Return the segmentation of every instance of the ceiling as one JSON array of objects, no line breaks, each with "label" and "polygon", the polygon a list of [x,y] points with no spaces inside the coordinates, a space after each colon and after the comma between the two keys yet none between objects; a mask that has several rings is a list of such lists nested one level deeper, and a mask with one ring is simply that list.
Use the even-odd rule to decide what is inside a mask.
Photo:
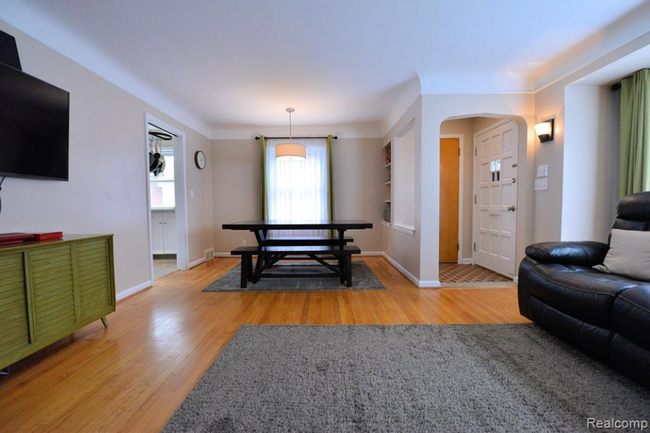
[{"label": "ceiling", "polygon": [[545,73],[548,62],[641,5],[643,0],[327,0],[212,1],[204,0],[123,0],[101,1],[73,0],[2,0],[1,18],[105,77],[113,75],[113,82],[129,79],[132,93],[146,88],[152,95],[185,111],[212,129],[287,124],[286,106],[295,106],[294,125],[370,124],[385,121],[390,111],[425,88],[436,93],[522,92],[535,90],[536,76]]}]

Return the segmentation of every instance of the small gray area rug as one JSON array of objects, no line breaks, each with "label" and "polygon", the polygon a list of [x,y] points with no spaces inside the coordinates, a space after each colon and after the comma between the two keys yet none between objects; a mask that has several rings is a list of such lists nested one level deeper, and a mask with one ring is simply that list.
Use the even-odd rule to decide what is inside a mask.
[{"label": "small gray area rug", "polygon": [[[365,262],[352,262],[353,283],[352,287],[348,287],[344,284],[340,284],[339,279],[334,277],[312,278],[276,278],[262,279],[257,283],[248,283],[248,287],[243,290],[240,286],[240,264],[233,268],[202,291],[207,292],[240,291],[294,291],[307,290],[311,291],[328,290],[375,289],[385,289],[385,287]],[[292,264],[278,264],[264,273],[318,273],[329,272],[326,268],[319,264],[305,263],[296,263]]]},{"label": "small gray area rug", "polygon": [[581,353],[533,325],[318,326],[242,326],[162,431],[167,432],[215,432],[294,431],[301,432],[440,431],[445,432],[520,431],[588,431],[588,418],[599,420],[644,420],[650,418],[650,392],[605,366]]}]

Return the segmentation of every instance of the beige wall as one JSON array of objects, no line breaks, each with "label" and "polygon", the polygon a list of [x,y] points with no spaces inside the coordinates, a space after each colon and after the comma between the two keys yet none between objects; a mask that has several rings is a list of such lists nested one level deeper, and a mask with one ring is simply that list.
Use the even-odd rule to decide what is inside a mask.
[{"label": "beige wall", "polygon": [[535,203],[534,239],[538,242],[551,240],[604,239],[609,225],[605,220],[612,220],[617,199],[611,186],[618,182],[617,156],[619,119],[618,94],[609,90],[608,86],[586,85],[585,81],[605,70],[615,68],[619,76],[610,74],[610,82],[636,71],[637,66],[626,66],[626,57],[650,44],[650,32],[642,37],[628,43],[543,89],[535,94],[535,110],[538,122],[555,117],[555,135],[553,141],[544,144],[535,139],[535,166],[549,164],[549,191],[534,191]]},{"label": "beige wall", "polygon": [[420,217],[421,169],[421,113],[422,108],[421,104],[422,98],[418,97],[385,136],[382,141],[382,145],[395,140],[395,137],[402,136],[412,121],[415,135],[415,231],[413,235],[396,230],[394,227],[382,226],[383,234],[383,250],[394,264],[398,265],[409,277],[414,283],[419,284],[420,264]]},{"label": "beige wall", "polygon": [[[372,222],[374,226],[373,230],[353,231],[349,232],[363,252],[382,252],[381,236],[383,207],[384,155],[380,138],[340,138],[333,142],[333,161],[336,217],[340,219],[362,219]],[[252,139],[212,140],[213,153],[212,168],[213,173],[214,233],[215,252],[220,253],[227,253],[245,240],[251,245],[257,244],[251,233],[222,230],[221,226],[225,223],[259,218],[260,212],[259,190],[260,186],[260,162],[261,154],[259,142]]]},{"label": "beige wall", "polygon": [[[3,206],[0,222],[0,232],[62,230],[66,233],[115,233],[115,256],[117,294],[150,282],[150,267],[145,158],[145,113],[147,112],[186,133],[189,245],[189,261],[202,258],[206,249],[213,245],[212,207],[212,177],[211,168],[201,171],[194,168],[193,157],[195,150],[202,149],[209,161],[211,157],[210,140],[17,30],[1,21],[0,28],[16,37],[23,71],[70,92],[70,182],[45,181],[9,178],[5,181],[2,192]],[[189,190],[194,190],[195,199],[189,198]]]}]

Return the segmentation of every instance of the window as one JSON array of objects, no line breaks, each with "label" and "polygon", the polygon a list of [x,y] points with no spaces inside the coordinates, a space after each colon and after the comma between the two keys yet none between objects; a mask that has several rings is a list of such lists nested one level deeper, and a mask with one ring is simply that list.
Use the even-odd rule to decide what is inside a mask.
[{"label": "window", "polygon": [[163,148],[161,152],[165,159],[165,169],[160,175],[156,176],[152,173],[150,173],[150,196],[152,209],[161,208],[175,208],[175,193],[174,170],[174,153],[173,148]]},{"label": "window", "polygon": [[[290,161],[276,160],[275,149],[277,145],[288,141],[282,140],[268,139],[266,147],[266,179],[268,214],[268,219],[295,222],[307,222],[325,220],[329,219],[328,198],[328,160],[327,143],[325,139],[316,139],[300,140],[306,147],[306,159],[302,161]],[[276,231],[273,236],[327,236],[327,231],[303,231],[299,232]]]}]

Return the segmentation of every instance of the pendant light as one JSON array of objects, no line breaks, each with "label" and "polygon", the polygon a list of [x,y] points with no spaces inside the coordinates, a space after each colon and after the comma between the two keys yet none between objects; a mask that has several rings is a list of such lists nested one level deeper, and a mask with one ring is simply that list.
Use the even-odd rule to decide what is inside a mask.
[{"label": "pendant light", "polygon": [[[296,143],[283,143],[276,146],[276,160],[297,161],[302,161],[306,159],[306,149],[305,145]],[[286,111],[289,115],[289,122],[290,130],[289,139],[292,140],[292,124],[291,120],[292,114],[295,110],[289,107]]]}]

